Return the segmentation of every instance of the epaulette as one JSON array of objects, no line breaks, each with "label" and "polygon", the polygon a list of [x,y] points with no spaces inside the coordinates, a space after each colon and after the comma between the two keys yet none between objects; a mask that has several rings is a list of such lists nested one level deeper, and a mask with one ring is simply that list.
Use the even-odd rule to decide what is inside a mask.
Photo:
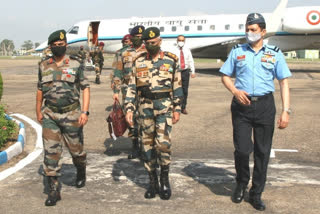
[{"label": "epaulette", "polygon": [[164,54],[169,57],[175,60],[176,63],[179,59],[178,56],[170,52],[165,51]]},{"label": "epaulette", "polygon": [[138,54],[133,60],[134,63],[138,58],[145,56],[146,54],[147,56],[147,52],[142,52]]},{"label": "epaulette", "polygon": [[279,52],[280,48],[276,46],[271,45],[267,45],[268,48],[276,52]]},{"label": "epaulette", "polygon": [[234,46],[233,49],[236,49],[240,47],[240,44],[238,44]]}]

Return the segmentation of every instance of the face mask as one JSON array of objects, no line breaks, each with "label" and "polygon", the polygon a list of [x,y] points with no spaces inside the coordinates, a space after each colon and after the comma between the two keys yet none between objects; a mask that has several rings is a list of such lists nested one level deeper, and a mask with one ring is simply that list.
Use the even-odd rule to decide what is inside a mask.
[{"label": "face mask", "polygon": [[51,50],[54,56],[59,57],[64,56],[66,52],[66,46],[53,46],[55,47],[51,47]]},{"label": "face mask", "polygon": [[178,41],[178,46],[181,47],[183,47],[185,43],[180,41],[179,43]]},{"label": "face mask", "polygon": [[157,45],[153,45],[150,44],[146,45],[146,48],[149,54],[153,56],[154,55],[155,55],[159,52],[160,48],[161,47]]},{"label": "face mask", "polygon": [[255,33],[249,32],[247,33],[246,34],[246,38],[247,42],[251,44],[256,42],[260,40],[262,36],[261,35],[260,33]]},{"label": "face mask", "polygon": [[141,46],[143,41],[142,42],[141,38],[137,37],[132,37],[131,40],[134,47],[140,47]]}]

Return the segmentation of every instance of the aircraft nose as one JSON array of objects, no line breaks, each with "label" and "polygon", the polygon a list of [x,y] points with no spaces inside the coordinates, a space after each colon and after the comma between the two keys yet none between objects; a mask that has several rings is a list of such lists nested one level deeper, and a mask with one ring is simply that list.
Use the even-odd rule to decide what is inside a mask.
[{"label": "aircraft nose", "polygon": [[37,51],[43,51],[46,47],[47,49],[48,44],[47,46],[47,41],[42,43],[34,50]]}]

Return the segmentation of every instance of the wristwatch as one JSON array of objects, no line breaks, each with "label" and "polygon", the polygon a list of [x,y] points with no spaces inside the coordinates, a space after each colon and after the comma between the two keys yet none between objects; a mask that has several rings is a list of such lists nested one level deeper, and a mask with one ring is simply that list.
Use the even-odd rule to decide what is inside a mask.
[{"label": "wristwatch", "polygon": [[286,112],[290,115],[292,112],[291,108],[284,108],[286,109],[282,110]]},{"label": "wristwatch", "polygon": [[85,115],[89,116],[89,111],[83,111],[80,113],[87,114]]}]

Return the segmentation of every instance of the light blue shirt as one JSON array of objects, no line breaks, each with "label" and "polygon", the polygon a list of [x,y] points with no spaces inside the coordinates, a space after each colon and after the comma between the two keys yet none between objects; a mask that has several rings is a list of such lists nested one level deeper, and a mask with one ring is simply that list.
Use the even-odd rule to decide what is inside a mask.
[{"label": "light blue shirt", "polygon": [[262,49],[257,53],[253,50],[249,44],[239,44],[234,47],[230,53],[228,58],[224,64],[220,69],[220,72],[228,76],[235,76],[235,86],[238,90],[242,90],[247,92],[251,96],[262,96],[271,92],[275,92],[274,82],[274,78],[280,80],[292,76],[281,50],[277,47],[269,45],[263,45]]}]

